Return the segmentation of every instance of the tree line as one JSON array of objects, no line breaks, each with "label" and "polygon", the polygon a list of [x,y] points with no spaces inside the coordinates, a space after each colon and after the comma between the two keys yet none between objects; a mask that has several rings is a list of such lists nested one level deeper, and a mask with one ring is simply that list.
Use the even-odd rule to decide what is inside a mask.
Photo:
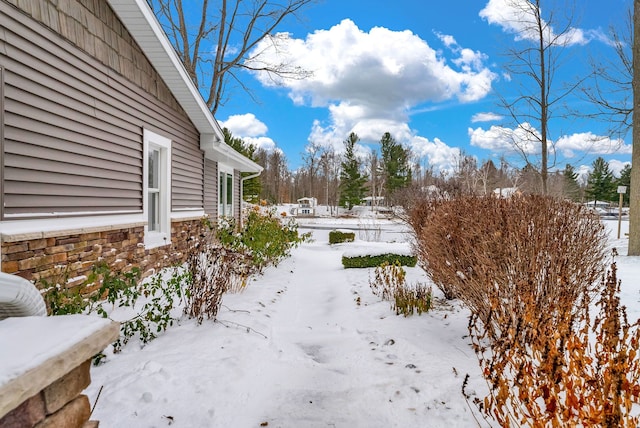
[{"label": "tree line", "polygon": [[[242,139],[235,137],[225,127],[224,132],[226,143],[263,167],[264,171],[260,176],[246,181],[243,188],[243,200],[253,203],[264,201],[270,204],[294,203],[301,197],[315,197],[319,203],[335,209],[339,206],[349,209],[361,204],[367,196],[373,205],[406,205],[416,192],[440,191],[454,194],[497,195],[515,192],[526,194],[540,194],[544,192],[538,171],[529,165],[520,168],[512,166],[503,158],[497,164],[491,159],[479,162],[476,157],[461,152],[454,170],[448,173],[435,172],[433,168],[424,168],[408,147],[401,144],[388,132],[384,133],[379,142],[379,150],[364,151],[359,145],[360,139],[356,133],[351,133],[343,142],[343,149],[340,153],[333,148],[310,143],[302,155],[302,165],[294,171],[289,170],[286,155],[279,149],[267,151],[246,143]],[[616,177],[605,158],[599,157],[592,163],[589,173],[581,176],[572,164],[566,164],[564,169],[551,171],[548,176],[546,194],[578,202],[598,201],[618,202],[618,186],[626,186],[624,201],[627,205],[630,193],[631,165],[627,164]]]}]

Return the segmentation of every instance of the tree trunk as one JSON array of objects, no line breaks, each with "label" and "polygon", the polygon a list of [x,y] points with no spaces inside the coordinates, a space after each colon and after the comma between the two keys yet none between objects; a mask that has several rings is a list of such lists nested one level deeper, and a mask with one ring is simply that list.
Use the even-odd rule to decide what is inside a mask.
[{"label": "tree trunk", "polygon": [[633,27],[633,45],[632,49],[633,65],[633,78],[632,82],[633,92],[632,140],[632,162],[630,192],[629,240],[628,255],[632,256],[636,256],[640,255],[640,0],[634,0]]}]

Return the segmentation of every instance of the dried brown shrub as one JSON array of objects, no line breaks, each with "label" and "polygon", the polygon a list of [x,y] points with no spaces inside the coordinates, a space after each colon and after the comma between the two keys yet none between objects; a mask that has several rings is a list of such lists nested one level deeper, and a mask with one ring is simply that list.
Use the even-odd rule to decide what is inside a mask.
[{"label": "dried brown shrub", "polygon": [[532,313],[538,326],[553,326],[575,309],[582,292],[592,293],[597,290],[604,266],[606,234],[600,220],[583,207],[574,203],[537,195],[528,195],[507,199],[491,197],[464,196],[453,199],[440,198],[424,199],[417,203],[409,213],[409,222],[415,231],[415,248],[420,264],[437,287],[441,289],[447,298],[457,297],[464,302],[486,327],[491,337],[499,338],[503,329],[518,329],[519,339],[527,341],[527,335],[536,334],[532,329],[519,327],[525,313]]},{"label": "dried brown shrub", "polygon": [[[469,326],[472,342],[491,393],[483,400],[475,399],[483,414],[494,418],[502,426],[559,427],[571,426],[636,427],[640,424],[640,417],[631,409],[640,402],[640,363],[637,352],[640,339],[638,324],[630,325],[619,299],[620,284],[616,277],[616,266],[614,262],[603,284],[603,291],[594,304],[600,310],[593,322],[590,317],[590,300],[587,293],[583,294],[578,311],[566,314],[553,325],[536,326],[537,318],[530,305],[522,314],[523,318],[519,328],[530,330],[532,334],[526,344],[517,340],[517,330],[503,330],[499,338],[491,339],[477,317],[472,317]],[[502,312],[499,320],[509,321]]]}]

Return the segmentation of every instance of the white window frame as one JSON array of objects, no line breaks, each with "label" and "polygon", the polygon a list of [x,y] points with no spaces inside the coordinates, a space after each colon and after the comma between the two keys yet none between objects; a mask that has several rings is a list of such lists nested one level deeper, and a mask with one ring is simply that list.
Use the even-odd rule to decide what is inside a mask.
[{"label": "white window frame", "polygon": [[[171,227],[170,229],[171,217],[171,140],[146,129],[143,132],[143,213],[146,224],[144,228],[144,240],[145,248],[152,248],[171,244]],[[159,150],[159,231],[150,231],[148,222],[149,216],[149,197],[150,193],[149,182],[149,155],[151,150]]]},{"label": "white window frame", "polygon": [[[235,176],[234,169],[222,164],[218,164],[218,178],[217,182],[218,194],[218,217],[234,217],[235,213],[234,210]],[[227,192],[228,194],[227,185],[227,176],[230,175],[232,184],[231,195],[231,201],[226,200]],[[230,213],[226,212],[225,207],[230,206]],[[224,177],[223,184],[223,188],[221,188],[221,178]]]}]

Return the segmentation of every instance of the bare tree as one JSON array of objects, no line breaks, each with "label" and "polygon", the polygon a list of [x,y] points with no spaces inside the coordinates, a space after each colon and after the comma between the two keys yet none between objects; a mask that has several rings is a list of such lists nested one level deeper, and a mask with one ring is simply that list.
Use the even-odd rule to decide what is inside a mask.
[{"label": "bare tree", "polygon": [[[632,133],[632,163],[630,188],[640,189],[640,130],[640,112],[633,106],[638,106],[640,102],[640,0],[633,0],[633,10],[628,10],[625,27],[620,31],[612,27],[611,32],[613,43],[617,56],[617,61],[610,61],[606,63],[593,62],[594,74],[593,86],[587,87],[583,90],[589,100],[597,106],[597,112],[593,116],[602,117],[614,126],[612,130],[624,135],[631,127]],[[630,210],[629,221],[629,235],[628,256],[640,256],[640,192],[630,192],[629,199]]]},{"label": "bare tree", "polygon": [[324,148],[317,143],[311,141],[305,148],[302,158],[304,165],[305,174],[307,179],[302,191],[308,194],[302,196],[317,197],[318,181],[318,171],[320,167],[320,160],[322,156]]},{"label": "bare tree", "polygon": [[339,180],[341,168],[341,158],[332,147],[328,148],[325,148],[320,158],[320,169],[321,167],[325,188],[325,198],[326,204],[329,208],[332,216],[335,208],[336,215],[339,198]]},{"label": "bare tree", "polygon": [[633,55],[632,51],[634,32],[634,16],[633,11],[630,7],[626,12],[626,19],[622,20],[623,24],[622,28],[611,27],[610,32],[611,42],[616,55],[612,58],[600,56],[596,59],[591,60],[593,78],[586,82],[582,90],[587,100],[591,102],[596,108],[595,112],[588,113],[587,117],[602,119],[610,124],[612,134],[624,135],[631,129],[633,109],[633,92],[632,88],[633,70]]},{"label": "bare tree", "polygon": [[[563,49],[573,43],[576,30],[573,26],[573,17],[565,15],[562,23],[557,19],[556,10],[552,10],[543,18],[541,10],[544,0],[532,0],[526,1],[510,0],[507,5],[514,11],[515,21],[511,23],[514,28],[519,28],[518,42],[506,52],[509,60],[505,67],[514,80],[519,77],[519,95],[513,99],[501,98],[501,104],[521,132],[525,134],[522,140],[526,142],[522,146],[514,138],[514,147],[523,157],[526,163],[535,169],[541,178],[541,193],[548,194],[547,180],[549,168],[556,163],[550,161],[549,156],[552,152],[550,133],[550,123],[552,118],[568,114],[568,112],[562,113],[561,101],[578,89],[584,79],[582,78],[572,83],[556,84],[554,78],[560,66]],[[534,161],[528,146],[532,141],[540,145],[535,155],[540,161]],[[558,8],[558,11],[566,12],[566,8]]]},{"label": "bare tree", "polygon": [[214,115],[227,99],[226,91],[231,81],[253,96],[238,72],[242,70],[265,71],[286,78],[303,78],[309,75],[307,71],[286,63],[267,63],[259,60],[261,52],[255,52],[255,48],[264,40],[269,40],[276,49],[286,35],[275,34],[276,28],[289,16],[295,17],[302,8],[316,0],[286,0],[275,2],[271,0],[193,0],[183,3],[183,0],[148,0],[190,76],[203,93],[207,105]]},{"label": "bare tree", "polygon": [[475,194],[478,186],[479,178],[477,163],[476,158],[461,152],[458,159],[458,163],[456,167],[455,178],[464,194]]},{"label": "bare tree", "polygon": [[479,186],[480,184],[480,193],[483,195],[488,195],[492,192],[495,187],[497,180],[498,171],[494,164],[492,160],[487,160],[489,161],[485,161],[477,171],[478,181]]},{"label": "bare tree", "polygon": [[291,175],[290,171],[288,170],[286,157],[283,152],[279,150],[275,150],[268,152],[263,149],[257,149],[255,156],[256,161],[264,168],[262,176],[263,185],[261,189],[260,198],[275,204],[283,202],[289,202],[293,193]]},{"label": "bare tree", "polygon": [[383,182],[383,178],[381,175],[381,169],[380,160],[376,151],[371,151],[367,158],[367,164],[369,168],[369,187],[372,199],[371,204],[372,210],[375,210],[378,205],[384,189]]}]

